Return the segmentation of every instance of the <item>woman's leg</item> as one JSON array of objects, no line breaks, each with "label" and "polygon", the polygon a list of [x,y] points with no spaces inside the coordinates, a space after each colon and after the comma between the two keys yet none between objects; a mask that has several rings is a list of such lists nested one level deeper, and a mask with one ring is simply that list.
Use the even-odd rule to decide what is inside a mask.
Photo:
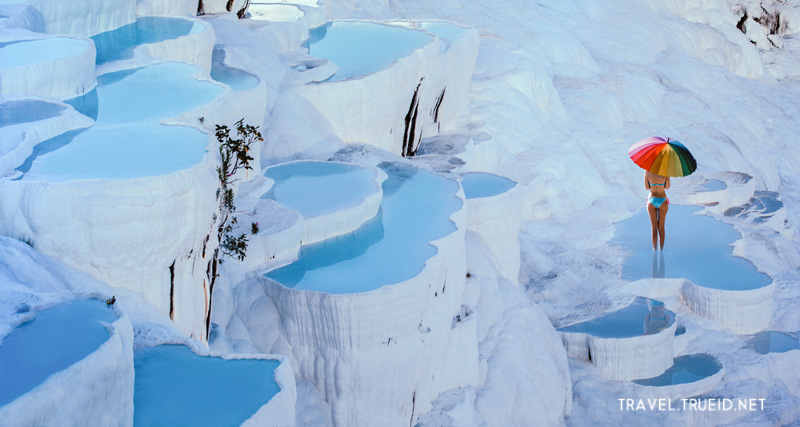
[{"label": "woman's leg", "polygon": [[666,217],[669,207],[669,203],[665,202],[657,209],[658,215],[657,223],[658,227],[658,233],[660,236],[660,248],[663,250],[665,238],[665,221]]},{"label": "woman's leg", "polygon": [[646,205],[649,215],[651,223],[652,245],[654,252],[657,248],[659,230],[657,221],[658,209],[654,206],[648,201]]}]

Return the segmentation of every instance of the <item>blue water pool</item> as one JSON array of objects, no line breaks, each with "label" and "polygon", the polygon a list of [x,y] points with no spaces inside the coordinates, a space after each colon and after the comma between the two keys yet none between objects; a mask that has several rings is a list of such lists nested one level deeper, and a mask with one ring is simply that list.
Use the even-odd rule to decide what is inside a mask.
[{"label": "blue water pool", "polygon": [[776,331],[764,331],[753,335],[745,339],[746,346],[761,354],[774,353],[782,353],[787,351],[800,349],[800,343],[797,338],[785,333]]},{"label": "blue water pool", "polygon": [[426,261],[436,253],[436,248],[429,243],[456,231],[455,225],[448,217],[461,208],[461,202],[456,196],[459,187],[456,182],[427,172],[406,166],[386,163],[379,165],[389,176],[382,186],[384,195],[378,215],[354,232],[302,247],[299,258],[296,262],[270,272],[266,276],[291,288],[313,290],[335,294],[363,292],[412,278],[421,272]]},{"label": "blue water pool", "polygon": [[445,22],[437,21],[428,21],[426,22],[420,22],[419,26],[424,30],[435,35],[444,41],[442,44],[441,51],[447,50],[452,43],[462,37],[469,29],[460,26]]},{"label": "blue water pool", "polygon": [[695,382],[713,375],[720,371],[722,367],[721,363],[715,358],[706,354],[693,354],[675,358],[673,366],[668,369],[662,374],[656,377],[645,379],[633,380],[634,383],[645,386],[668,386]]},{"label": "blue water pool", "polygon": [[636,297],[631,304],[621,309],[588,321],[557,329],[562,332],[583,333],[602,338],[627,338],[656,333],[671,325],[675,319],[674,313],[666,309],[660,302],[640,297]]},{"label": "blue water pool", "polygon": [[190,77],[200,72],[198,68],[188,64],[167,62],[144,67],[105,74],[98,77],[98,87],[93,91],[83,96],[65,101],[81,112],[97,120],[98,124],[121,124],[144,120],[154,123],[166,118],[170,118],[212,101],[225,90],[220,86]]},{"label": "blue water pool", "polygon": [[212,54],[212,66],[210,71],[210,75],[212,79],[230,86],[235,91],[240,91],[249,89],[257,85],[258,79],[254,76],[246,72],[236,69],[228,67],[224,65],[224,51],[219,49],[215,49]]},{"label": "blue water pool", "polygon": [[309,31],[309,38],[306,43],[310,55],[329,60],[338,66],[338,70],[328,81],[339,81],[374,73],[390,66],[395,60],[408,56],[414,51],[432,42],[433,38],[424,32],[400,27],[369,22],[333,21]]},{"label": "blue water pool", "polygon": [[97,350],[110,337],[109,332],[104,325],[112,323],[118,318],[112,309],[102,301],[91,299],[75,301],[38,312],[33,320],[23,323],[11,331],[0,343],[0,406],[4,406],[42,383],[51,375],[67,368]]},{"label": "blue water pool", "polygon": [[465,199],[471,199],[489,197],[501,194],[513,188],[517,183],[507,178],[487,173],[473,172],[475,173],[467,173],[463,175],[461,183],[465,194]]},{"label": "blue water pool", "polygon": [[278,360],[252,359],[237,359],[231,360],[197,355],[188,347],[180,345],[163,345],[134,351],[135,382],[134,389],[134,426],[162,425],[167,426],[238,426],[252,415],[281,390],[274,378],[274,371],[280,365]]},{"label": "blue water pool", "polygon": [[760,190],[756,190],[753,197],[750,202],[753,203],[756,210],[762,215],[769,215],[774,213],[783,208],[783,203],[779,199],[779,193],[775,192]]},{"label": "blue water pool", "polygon": [[301,161],[274,166],[266,170],[265,175],[275,181],[273,187],[261,197],[271,199],[299,212],[304,217],[313,217],[337,211],[357,205],[366,197],[376,192],[375,179],[375,170],[351,164],[315,161]]},{"label": "blue water pool", "polygon": [[223,91],[222,87],[191,78],[199,69],[191,65],[178,63],[163,63],[141,68],[106,74],[98,77],[99,86],[86,95],[66,101],[80,112],[96,120],[93,127],[68,132],[38,144],[29,158],[17,169],[23,173],[21,179],[59,182],[77,179],[103,178],[120,179],[162,175],[191,167],[201,161],[206,152],[208,137],[206,133],[189,127],[160,125],[159,120],[173,117],[214,100]]},{"label": "blue water pool", "polygon": [[57,104],[44,101],[34,100],[17,100],[0,103],[0,128],[18,124],[38,121],[57,116],[66,108]]},{"label": "blue water pool", "polygon": [[708,216],[695,214],[702,209],[694,206],[670,205],[666,220],[666,241],[663,254],[656,259],[652,249],[649,215],[645,209],[640,209],[629,219],[616,223],[616,233],[611,243],[621,247],[630,254],[623,262],[622,279],[633,280],[652,277],[685,278],[702,287],[729,290],[744,290],[755,289],[769,285],[771,281],[770,277],[760,272],[747,260],[732,255],[731,244],[740,238],[738,232],[730,225],[715,220]]},{"label": "blue water pool", "polygon": [[101,33],[91,37],[95,44],[97,52],[96,64],[100,65],[111,61],[132,58],[134,49],[139,45],[155,43],[177,38],[191,33],[194,23],[186,19],[171,17],[153,17],[140,17],[134,22],[115,29]]},{"label": "blue water pool", "polygon": [[427,22],[421,22],[420,27],[429,32],[449,42],[451,42],[459,39],[468,29],[460,26],[445,22],[437,21],[429,21]]},{"label": "blue water pool", "polygon": [[726,189],[727,187],[726,183],[720,180],[713,179],[708,180],[700,186],[701,190],[705,192],[718,191]]}]

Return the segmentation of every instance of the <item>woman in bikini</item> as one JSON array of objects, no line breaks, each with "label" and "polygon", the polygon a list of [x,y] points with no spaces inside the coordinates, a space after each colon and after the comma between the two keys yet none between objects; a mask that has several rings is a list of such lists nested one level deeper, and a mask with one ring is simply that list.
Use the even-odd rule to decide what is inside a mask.
[{"label": "woman in bikini", "polygon": [[[669,208],[669,199],[667,198],[665,190],[670,188],[670,178],[658,175],[647,170],[644,175],[645,188],[649,190],[649,195],[647,199],[647,207],[650,218],[653,250],[656,251],[659,247],[663,251],[665,236],[665,218]],[[657,245],[660,235],[660,246]]]}]

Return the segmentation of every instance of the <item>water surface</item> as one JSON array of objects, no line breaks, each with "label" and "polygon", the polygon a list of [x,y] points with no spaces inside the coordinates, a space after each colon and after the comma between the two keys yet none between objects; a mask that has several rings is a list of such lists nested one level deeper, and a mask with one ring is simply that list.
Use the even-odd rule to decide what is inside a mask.
[{"label": "water surface", "polygon": [[781,353],[793,350],[800,349],[800,343],[797,338],[785,333],[777,331],[763,331],[745,338],[746,346],[761,354],[774,353]]},{"label": "water surface", "polygon": [[103,302],[95,299],[70,302],[38,312],[33,320],[21,324],[12,330],[0,343],[0,406],[4,406],[42,383],[53,374],[65,369],[96,351],[111,335],[104,325],[112,323],[118,318],[114,311]]},{"label": "water surface", "polygon": [[374,181],[376,176],[374,170],[356,165],[342,163],[313,161],[303,161],[272,166],[264,174],[275,181],[273,187],[261,197],[271,199],[299,212],[303,217],[313,217],[337,211],[357,205],[365,198],[377,191]]},{"label": "water surface", "polygon": [[693,354],[691,355],[681,356],[674,359],[674,364],[662,374],[656,377],[645,379],[633,380],[634,383],[645,386],[668,386],[695,382],[713,375],[720,371],[722,366],[715,357],[705,354]]},{"label": "water surface", "polygon": [[[749,260],[733,256],[731,243],[741,238],[739,233],[731,226],[705,215],[699,215],[700,207],[671,204],[666,219],[666,241],[660,265],[655,270],[650,229],[650,219],[646,209],[640,209],[630,218],[615,224],[616,232],[610,243],[619,246],[630,254],[623,262],[622,279],[633,280],[654,277],[677,278],[685,278],[700,286],[717,289],[734,290],[756,289],[771,284],[771,278],[757,270]],[[654,275],[654,271],[660,272]]]},{"label": "water surface", "polygon": [[37,100],[17,100],[0,103],[0,128],[18,124],[38,121],[57,116],[65,109],[65,107],[54,103]]},{"label": "water surface", "polygon": [[97,52],[96,63],[98,65],[117,60],[133,58],[133,50],[139,45],[156,43],[188,35],[192,30],[194,23],[186,19],[169,17],[153,17],[140,17],[134,22],[115,29],[101,33],[91,37],[95,44]]},{"label": "water surface", "polygon": [[181,345],[163,345],[134,351],[135,382],[134,389],[134,426],[162,426],[239,426],[279,392],[280,388],[274,378],[274,372],[280,362],[276,360],[252,359],[226,359],[198,355],[189,348]]},{"label": "water surface", "polygon": [[306,44],[310,55],[326,59],[337,65],[338,71],[327,81],[339,81],[370,74],[387,68],[395,61],[408,55],[431,42],[433,38],[424,32],[400,27],[368,22],[334,21],[310,30]]},{"label": "water surface", "polygon": [[335,294],[363,292],[410,279],[421,272],[427,260],[436,254],[436,248],[429,243],[456,231],[455,225],[448,217],[461,208],[461,202],[456,196],[459,186],[456,182],[415,168],[392,164],[378,165],[387,172],[388,178],[382,185],[384,195],[379,214],[354,232],[302,247],[299,258],[296,262],[270,272],[265,275],[291,288],[313,290]]},{"label": "water surface", "polygon": [[[576,333],[583,333],[602,338],[627,338],[656,333],[672,324],[675,318],[674,313],[665,309],[657,301],[654,306],[652,299],[648,305],[648,299],[641,297],[636,297],[631,304],[621,309],[602,315],[595,319],[561,328],[557,331]],[[662,324],[657,326],[658,321]]]},{"label": "water surface", "polygon": [[98,77],[98,87],[85,95],[65,101],[81,113],[97,121],[93,126],[64,133],[38,144],[31,155],[16,169],[24,173],[20,179],[60,182],[78,179],[124,179],[162,175],[188,168],[200,162],[205,154],[209,138],[206,133],[191,127],[161,125],[159,122],[213,101],[222,93],[223,87],[189,77],[200,70],[189,64],[167,62],[140,68],[105,74]]},{"label": "water surface", "polygon": [[507,178],[487,173],[474,172],[464,174],[461,183],[465,194],[465,198],[470,199],[489,197],[501,194],[513,188],[517,183]]}]

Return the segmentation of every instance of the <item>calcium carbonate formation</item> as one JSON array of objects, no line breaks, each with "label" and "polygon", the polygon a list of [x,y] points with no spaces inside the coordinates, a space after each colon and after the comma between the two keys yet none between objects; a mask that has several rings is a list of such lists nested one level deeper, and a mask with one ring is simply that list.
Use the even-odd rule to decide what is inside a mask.
[{"label": "calcium carbonate formation", "polygon": [[[136,425],[200,423],[283,426],[306,425],[561,425],[570,414],[613,425],[650,398],[669,407],[690,398],[695,406],[674,416],[687,425],[745,420],[732,412],[709,413],[709,397],[740,387],[797,397],[798,379],[783,377],[797,365],[798,336],[773,330],[791,299],[780,292],[788,277],[774,267],[760,233],[772,233],[786,262],[792,262],[791,198],[781,200],[779,168],[751,150],[777,125],[745,126],[724,148],[699,148],[701,166],[738,168],[743,172],[701,172],[677,190],[670,207],[668,252],[652,253],[646,246],[647,213],[634,207],[629,172],[600,153],[646,123],[658,123],[665,105],[684,111],[706,102],[675,96],[750,78],[756,88],[769,73],[754,46],[782,48],[785,35],[797,33],[800,7],[770,4],[757,9],[718,1],[634,2],[595,10],[612,31],[628,12],[654,18],[643,35],[631,26],[630,46],[614,46],[615,54],[657,46],[645,72],[630,58],[623,64],[580,24],[568,29],[561,14],[572,16],[582,6],[529,4],[536,18],[501,21],[479,0],[465,3],[463,13],[438,4],[377,5],[357,0],[277,2],[241,0],[0,0],[0,295],[0,367],[0,407],[1,425]],[[231,176],[236,208],[228,230],[222,213],[217,125],[233,126],[239,120],[258,127],[263,137],[242,153],[252,166]],[[241,236],[243,257],[226,257],[225,234]],[[620,412],[598,415],[596,391],[608,395],[607,409],[619,402]],[[712,330],[724,350],[699,344]],[[712,126],[695,122],[675,124],[680,131]],[[28,372],[27,357],[47,361]],[[590,125],[612,131],[596,136]],[[719,107],[736,115],[738,104]]]}]

